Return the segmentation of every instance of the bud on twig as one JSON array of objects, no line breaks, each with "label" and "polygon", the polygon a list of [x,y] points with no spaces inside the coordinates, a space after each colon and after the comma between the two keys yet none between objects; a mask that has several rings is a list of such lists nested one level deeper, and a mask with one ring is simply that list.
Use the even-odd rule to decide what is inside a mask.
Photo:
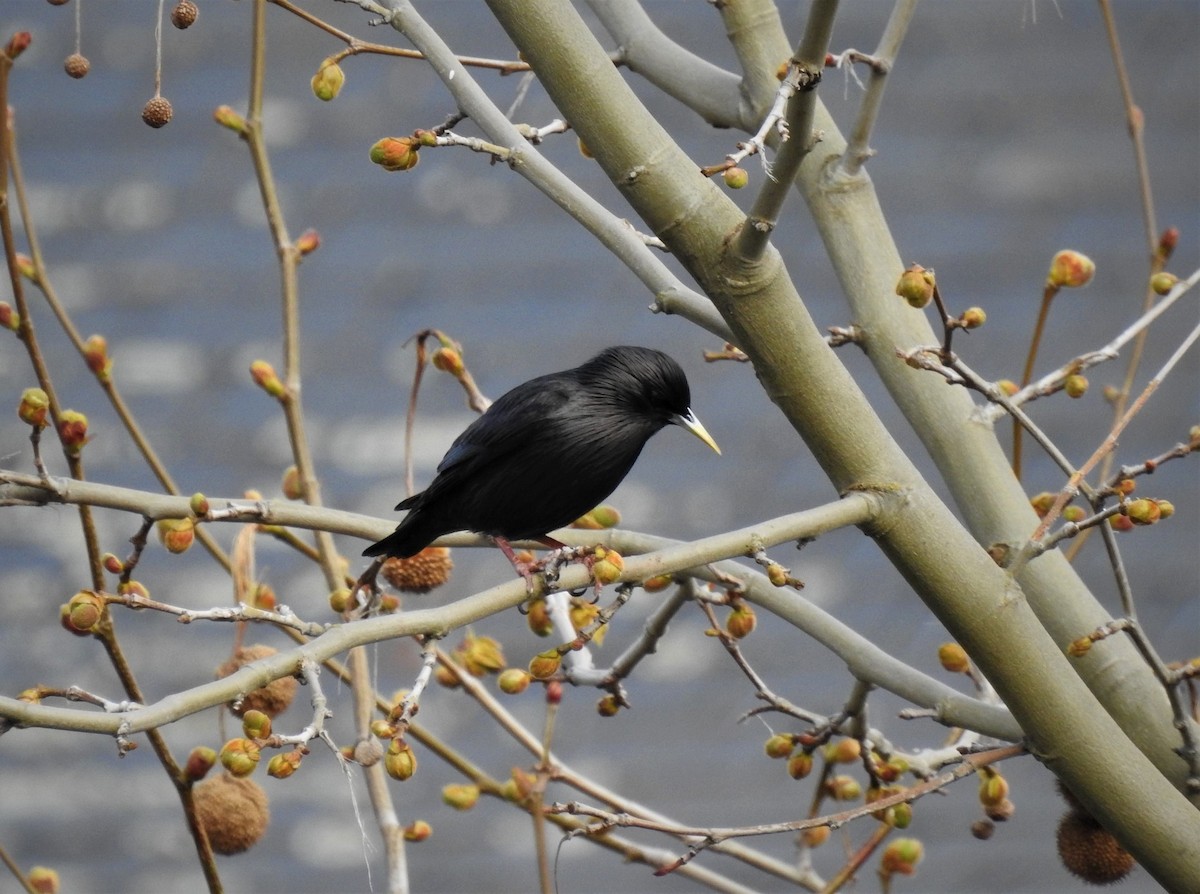
[{"label": "bud on twig", "polygon": [[68,409],[61,412],[58,424],[58,434],[65,450],[69,456],[78,457],[88,440],[88,419],[83,413]]},{"label": "bud on twig", "polygon": [[286,394],[286,388],[278,377],[273,367],[267,361],[259,359],[250,364],[250,373],[254,382],[271,396],[281,400]]},{"label": "bud on twig", "polygon": [[418,149],[420,144],[415,139],[406,137],[388,137],[377,141],[371,148],[369,154],[371,162],[379,165],[388,171],[406,171],[416,166],[419,161]]},{"label": "bud on twig", "polygon": [[43,389],[35,387],[26,389],[23,393],[18,408],[18,416],[24,422],[39,429],[48,426],[46,419],[49,407],[49,397]]},{"label": "bud on twig", "polygon": [[1085,286],[1091,281],[1095,271],[1095,265],[1091,259],[1079,252],[1072,250],[1064,250],[1058,252],[1053,258],[1047,280],[1047,285],[1059,288],[1067,287],[1074,288]]},{"label": "bud on twig", "polygon": [[314,96],[323,101],[330,101],[338,95],[345,81],[345,74],[333,55],[324,60],[311,80],[311,86]]},{"label": "bud on twig", "polygon": [[918,264],[913,264],[902,273],[895,290],[897,295],[903,298],[914,308],[918,309],[926,307],[932,300],[936,281],[933,270],[927,270]]}]

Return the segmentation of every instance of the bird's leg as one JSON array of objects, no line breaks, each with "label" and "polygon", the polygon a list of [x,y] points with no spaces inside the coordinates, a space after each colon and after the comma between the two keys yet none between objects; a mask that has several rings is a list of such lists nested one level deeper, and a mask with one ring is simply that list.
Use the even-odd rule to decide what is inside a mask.
[{"label": "bird's leg", "polygon": [[379,592],[377,577],[387,557],[380,556],[375,558],[354,584],[346,611],[347,615],[356,612],[361,614]]},{"label": "bird's leg", "polygon": [[503,553],[517,572],[525,579],[528,595],[533,595],[533,574],[543,571],[544,563],[539,561],[529,562],[518,558],[507,539],[499,536],[491,536],[492,540]]}]

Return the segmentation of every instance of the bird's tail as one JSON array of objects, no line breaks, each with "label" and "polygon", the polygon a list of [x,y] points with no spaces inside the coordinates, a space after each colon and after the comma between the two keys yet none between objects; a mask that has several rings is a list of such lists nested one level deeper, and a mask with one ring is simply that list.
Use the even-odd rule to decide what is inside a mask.
[{"label": "bird's tail", "polygon": [[399,503],[396,508],[410,511],[391,534],[365,549],[363,555],[369,557],[381,556],[406,558],[416,554],[438,535],[430,534],[418,520],[420,514],[415,510],[420,506],[419,501],[423,494],[417,494],[407,498]]},{"label": "bird's tail", "polygon": [[414,532],[404,530],[403,523],[391,534],[366,548],[363,552],[362,556],[373,557],[381,556],[406,558],[419,552],[426,544],[419,542],[417,537],[412,536]]}]

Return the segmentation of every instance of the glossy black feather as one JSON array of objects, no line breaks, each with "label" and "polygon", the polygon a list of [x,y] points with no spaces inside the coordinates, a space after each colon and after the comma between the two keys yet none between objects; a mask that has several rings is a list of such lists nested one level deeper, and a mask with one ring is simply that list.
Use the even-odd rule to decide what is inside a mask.
[{"label": "glossy black feather", "polygon": [[688,382],[677,362],[655,349],[613,346],[575,369],[541,376],[513,388],[497,400],[455,440],[438,467],[436,477],[425,491],[408,498],[395,507],[409,511],[394,533],[364,550],[364,556],[411,556],[445,533],[468,530],[509,540],[538,538],[577,519],[603,501],[627,475],[648,439],[666,425],[690,417]]}]

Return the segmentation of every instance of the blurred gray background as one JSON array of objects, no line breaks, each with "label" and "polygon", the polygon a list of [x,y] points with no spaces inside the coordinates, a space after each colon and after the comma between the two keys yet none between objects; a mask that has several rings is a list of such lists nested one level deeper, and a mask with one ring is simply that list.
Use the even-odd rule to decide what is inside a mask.
[{"label": "blurred gray background", "polygon": [[[532,375],[573,365],[609,343],[644,343],[670,350],[689,372],[695,409],[725,451],[720,459],[672,429],[654,440],[614,499],[630,527],[688,539],[830,500],[834,493],[745,367],[702,362],[718,341],[679,319],[648,314],[649,297],[623,267],[516,175],[464,150],[424,151],[419,169],[389,176],[366,160],[374,140],[438,124],[455,108],[424,64],[365,55],[347,60],[344,92],[329,105],[312,98],[308,79],[340,43],[279,9],[269,8],[267,133],[290,232],[318,228],[324,244],[301,268],[306,413],[328,505],[387,516],[403,492],[401,434],[413,353],[401,344],[418,329],[437,326],[461,341],[481,388],[493,397]],[[83,48],[93,71],[76,83],[61,70],[74,45],[74,6],[10,0],[0,8],[0,38],[28,28],[35,40],[12,74],[11,93],[30,200],[54,283],[81,331],[108,337],[118,384],[183,490],[230,497],[252,487],[274,497],[289,459],[280,413],[248,379],[252,358],[281,363],[278,272],[245,146],[210,118],[216,105],[246,108],[251,3],[201,2],[199,22],[185,33],[165,26],[163,94],[174,104],[174,122],[154,132],[138,116],[153,92],[155,3],[139,0],[83,5]],[[1133,157],[1102,23],[1093,2],[930,3],[922,3],[890,82],[869,167],[904,258],[934,267],[951,307],[984,306],[989,324],[957,345],[985,376],[1018,378],[1050,256],[1076,247],[1098,264],[1092,286],[1057,298],[1039,363],[1041,372],[1110,339],[1138,314],[1147,268]],[[629,686],[634,708],[607,722],[596,717],[592,692],[567,692],[555,750],[573,766],[687,823],[728,825],[800,817],[812,791],[762,755],[763,723],[736,721],[755,701],[695,611],[687,611]],[[29,729],[0,739],[0,843],[22,863],[57,866],[69,891],[199,891],[203,886],[171,787],[147,747],[119,760],[107,739]],[[1118,3],[1121,38],[1145,129],[1160,226],[1183,231],[1172,269],[1183,277],[1197,266],[1200,219],[1200,6],[1192,2]],[[4,693],[35,685],[79,685],[116,699],[120,690],[98,646],[58,629],[57,607],[88,579],[74,510],[0,510]],[[1047,773],[1029,758],[1006,766],[1018,814],[985,843],[968,834],[980,811],[971,780],[918,804],[912,830],[928,848],[918,876],[897,890],[1007,892],[1083,890],[1058,864],[1052,838],[1061,808]],[[220,863],[228,891],[368,891],[369,881],[348,784],[319,748],[292,781],[261,780],[272,800],[272,827],[257,849]],[[462,816],[441,805],[438,790],[454,776],[425,755],[416,777],[393,791],[404,820],[428,819],[435,836],[408,851],[414,891],[531,890],[537,885],[527,820],[491,800]],[[909,663],[933,673],[944,632],[865,537],[844,531],[806,549],[772,553],[809,584],[804,594]],[[1122,539],[1142,621],[1167,659],[1189,658],[1200,646],[1196,541],[1199,490],[1194,460],[1167,464],[1140,490],[1176,502],[1175,518]],[[119,612],[123,642],[150,698],[205,681],[228,651],[231,629]],[[94,438],[84,455],[94,480],[154,490],[155,484],[83,365],[35,296],[38,331],[65,404],[88,413]],[[839,709],[853,681],[820,646],[764,615],[745,652],[776,692],[815,711]],[[1200,418],[1197,359],[1190,356],[1121,440],[1120,461],[1135,463],[1175,445]],[[850,322],[835,279],[800,201],[793,199],[776,241],[821,326]],[[498,776],[532,760],[490,727],[461,693],[430,691],[420,718]],[[557,854],[559,891],[689,891],[691,887],[574,841]],[[231,600],[229,581],[198,549],[179,559],[152,545],[138,575],[158,598],[199,609]],[[1110,416],[1099,389],[1124,375],[1116,365],[1092,371],[1089,395],[1037,404],[1035,416],[1078,462],[1102,439]],[[469,416],[454,382],[436,375],[424,387],[417,442],[418,487]],[[456,52],[512,59],[514,52],[480,3],[420,3]],[[260,539],[258,567],[284,601],[317,620],[327,616],[321,577],[283,548]],[[647,2],[668,35],[732,69],[720,19],[707,2]],[[634,78],[635,87],[700,165],[719,162],[742,135],[711,129]],[[570,135],[547,141],[542,150],[623,217],[629,213]],[[891,4],[845,4],[832,48],[873,49]],[[902,749],[935,744],[943,731],[894,718],[901,702],[882,693],[872,699],[872,719]],[[439,599],[462,596],[509,574],[498,554],[457,551],[458,573]],[[1187,298],[1151,335],[1142,383],[1196,321],[1195,298]],[[418,651],[404,641],[375,649],[381,692],[410,685]],[[312,0],[305,7],[366,40],[399,41],[350,5]],[[861,93],[841,72],[828,71],[820,91],[844,130],[850,127]],[[215,711],[165,730],[177,753],[221,742]],[[514,665],[538,649],[515,612],[476,628],[502,640]],[[862,358],[842,353],[903,444],[919,450]],[[8,405],[34,380],[24,351],[11,339],[0,352]],[[27,431],[11,414],[0,430],[5,467],[32,470]],[[1097,539],[1078,560],[1098,596],[1116,610],[1115,593]],[[655,600],[640,592],[609,632],[613,651],[635,634]],[[104,548],[123,555],[137,519],[99,512]],[[1059,473],[1030,447],[1025,475],[1030,493],[1059,486]],[[556,114],[536,84],[515,117],[539,125]],[[515,97],[519,78],[475,72],[503,108]],[[349,695],[330,684],[336,737],[349,742]],[[540,700],[531,693],[507,704],[539,729]],[[846,845],[836,833],[816,865],[832,874]],[[753,885],[764,879],[712,855],[705,862]],[[785,860],[793,853],[789,836],[752,842]],[[806,4],[784,3],[784,20],[798,37]],[[1159,888],[1139,869],[1121,889],[1136,894]],[[289,732],[307,722],[299,703],[276,724]],[[372,838],[370,862],[380,889],[379,844]],[[283,636],[264,630],[256,637],[283,647]],[[213,530],[228,545],[233,527]],[[354,558],[362,543],[339,543]]]}]

